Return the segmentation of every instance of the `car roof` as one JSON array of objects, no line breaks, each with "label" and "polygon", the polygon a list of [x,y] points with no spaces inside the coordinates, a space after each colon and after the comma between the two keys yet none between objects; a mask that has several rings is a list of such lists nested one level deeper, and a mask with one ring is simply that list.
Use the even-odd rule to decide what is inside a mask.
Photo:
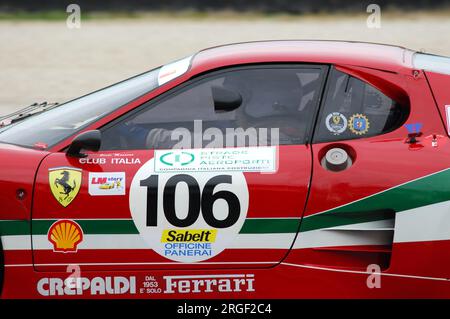
[{"label": "car roof", "polygon": [[304,40],[277,40],[275,41],[261,41],[230,44],[209,48],[198,52],[193,59],[191,69],[192,73],[200,73],[213,69],[233,65],[253,63],[299,62],[310,63],[319,63],[360,66],[395,72],[400,72],[413,69],[412,57],[415,52],[402,47],[375,43],[344,41]]}]

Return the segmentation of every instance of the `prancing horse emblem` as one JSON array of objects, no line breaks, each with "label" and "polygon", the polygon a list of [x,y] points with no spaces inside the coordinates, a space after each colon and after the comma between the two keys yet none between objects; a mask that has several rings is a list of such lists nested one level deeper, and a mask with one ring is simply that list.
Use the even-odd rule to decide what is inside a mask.
[{"label": "prancing horse emblem", "polygon": [[67,207],[75,198],[80,190],[82,174],[80,169],[65,167],[61,167],[59,168],[55,168],[49,169],[49,182],[52,194],[55,198],[62,206]]}]

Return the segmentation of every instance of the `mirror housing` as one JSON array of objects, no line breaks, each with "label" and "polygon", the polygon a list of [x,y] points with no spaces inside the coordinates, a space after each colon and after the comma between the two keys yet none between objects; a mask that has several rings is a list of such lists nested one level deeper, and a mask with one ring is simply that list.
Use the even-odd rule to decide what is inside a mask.
[{"label": "mirror housing", "polygon": [[212,89],[212,95],[214,103],[214,107],[216,112],[227,112],[232,111],[238,108],[242,103],[242,97],[240,93],[232,90],[217,86],[212,86],[211,91]]},{"label": "mirror housing", "polygon": [[101,143],[101,132],[98,130],[91,130],[82,133],[76,136],[72,141],[69,147],[66,152],[67,157],[71,157],[82,158],[87,157],[87,154],[81,153],[82,149],[96,152],[100,149]]}]

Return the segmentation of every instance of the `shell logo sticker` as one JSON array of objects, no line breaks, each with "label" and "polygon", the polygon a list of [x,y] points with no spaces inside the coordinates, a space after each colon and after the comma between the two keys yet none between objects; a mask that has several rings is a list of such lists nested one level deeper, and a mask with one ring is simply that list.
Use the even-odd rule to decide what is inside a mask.
[{"label": "shell logo sticker", "polygon": [[59,220],[52,224],[48,232],[48,240],[53,244],[53,248],[54,252],[61,252],[65,253],[70,252],[76,252],[78,244],[82,242],[83,238],[83,232],[79,224],[71,220]]},{"label": "shell logo sticker", "polygon": [[81,169],[72,168],[68,167],[62,167],[56,168],[49,169],[49,183],[51,191],[56,200],[64,207],[67,207],[75,198],[77,196],[80,189],[82,178],[82,173]]}]

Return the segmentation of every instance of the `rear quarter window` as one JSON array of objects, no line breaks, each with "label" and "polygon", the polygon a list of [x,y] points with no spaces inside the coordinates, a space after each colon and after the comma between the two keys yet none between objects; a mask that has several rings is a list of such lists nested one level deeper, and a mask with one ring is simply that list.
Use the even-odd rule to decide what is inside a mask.
[{"label": "rear quarter window", "polygon": [[377,89],[369,84],[349,75],[334,69],[331,74],[325,94],[324,102],[318,119],[314,142],[326,142],[355,139],[374,136],[384,134],[392,131],[402,126],[409,114],[409,107],[401,105],[387,96]]}]

